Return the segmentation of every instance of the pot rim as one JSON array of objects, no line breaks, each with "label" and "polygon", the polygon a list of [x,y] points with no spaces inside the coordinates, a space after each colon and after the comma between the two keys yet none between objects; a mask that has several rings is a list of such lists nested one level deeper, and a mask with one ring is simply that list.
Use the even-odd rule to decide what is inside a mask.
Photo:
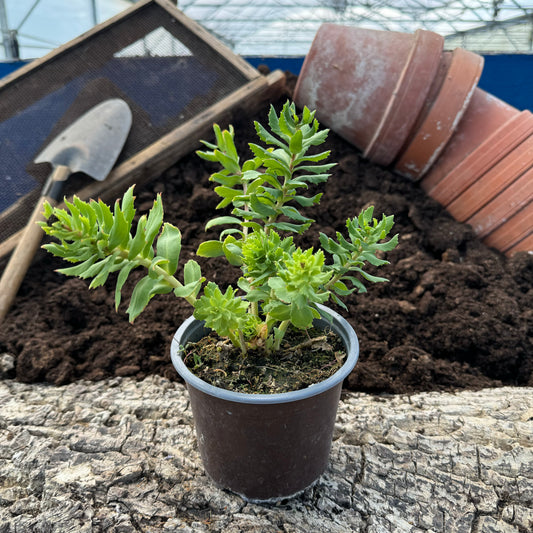
[{"label": "pot rim", "polygon": [[238,403],[257,404],[275,404],[293,402],[306,399],[324,393],[341,383],[350,373],[358,360],[359,352],[359,344],[357,336],[353,328],[344,317],[326,306],[316,304],[321,314],[329,314],[332,318],[332,323],[337,324],[336,333],[341,336],[347,350],[347,359],[341,368],[334,374],[325,380],[311,385],[304,389],[282,393],[270,394],[260,394],[244,393],[223,389],[212,385],[199,378],[188,369],[181,357],[182,350],[178,341],[194,322],[198,323],[198,327],[203,327],[203,322],[196,319],[192,316],[185,320],[178,329],[173,337],[170,350],[172,362],[175,368],[187,384],[211,396],[221,399]]}]

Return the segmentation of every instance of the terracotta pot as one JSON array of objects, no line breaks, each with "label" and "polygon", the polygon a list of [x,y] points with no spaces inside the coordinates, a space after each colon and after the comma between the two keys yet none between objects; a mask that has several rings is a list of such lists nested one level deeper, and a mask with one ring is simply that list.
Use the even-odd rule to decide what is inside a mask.
[{"label": "terracotta pot", "polygon": [[278,394],[248,394],[230,391],[210,385],[193,374],[181,360],[182,347],[190,341],[197,341],[208,333],[204,323],[191,318],[184,322],[174,336],[171,347],[172,363],[185,381],[189,392],[200,452],[206,472],[218,487],[228,489],[253,502],[272,502],[295,495],[314,483],[327,467],[335,419],[343,381],[351,372],[357,361],[359,352],[357,336],[348,322],[335,312],[318,304],[319,312],[331,318],[314,321],[317,327],[331,327],[343,340],[347,353],[347,358],[343,366],[332,376],[326,380],[301,390]]},{"label": "terracotta pot", "polygon": [[421,182],[422,188],[432,197],[445,206],[456,219],[470,224],[481,239],[497,231],[486,243],[505,252],[525,236],[522,230],[509,221],[533,199],[533,115],[528,111],[520,111],[480,89],[476,89],[468,109],[450,141],[438,160]]},{"label": "terracotta pot", "polygon": [[[434,198],[438,199],[442,204],[447,204],[451,199],[445,199],[438,196],[448,190],[457,190],[457,186],[471,176],[473,163],[490,156],[491,161],[486,163],[490,168],[493,161],[497,161],[520,142],[529,134],[526,128],[526,136],[521,131],[521,123],[523,118],[516,120],[520,112],[516,109],[483,90],[476,88],[469,105],[463,117],[459,123],[452,137],[439,157],[421,181],[421,187]],[[435,189],[445,177],[450,181],[454,175],[463,174],[453,185],[448,186],[446,182],[441,190]],[[483,152],[482,157],[474,154],[472,158],[467,159],[478,147]]]},{"label": "terracotta pot", "polygon": [[502,251],[507,255],[511,255],[516,252],[521,251],[533,251],[533,202],[530,202],[506,221],[488,235],[483,241],[487,245]]},{"label": "terracotta pot", "polygon": [[527,252],[531,253],[533,250],[533,233],[530,232],[529,235],[507,250],[505,254],[510,256],[517,252]]},{"label": "terracotta pot", "polygon": [[471,185],[446,206],[447,210],[460,222],[465,222],[515,182],[533,166],[533,134],[524,141],[493,166]]},{"label": "terracotta pot", "polygon": [[446,54],[445,62],[449,61],[449,66],[441,86],[433,100],[428,101],[429,107],[419,118],[411,136],[394,166],[395,172],[416,179],[422,178],[443,151],[464,114],[472,97],[483,68],[483,57],[459,48],[453,51],[451,58]]},{"label": "terracotta pot", "polygon": [[533,201],[533,168],[529,168],[526,172],[521,175],[512,183],[506,188],[498,194],[482,208],[465,221],[472,226],[478,237],[484,238],[514,215],[514,214]]},{"label": "terracotta pot", "polygon": [[449,205],[452,201],[490,169],[505,157],[533,133],[533,115],[528,111],[520,112],[493,96],[477,88],[470,106],[446,149],[421,183],[422,188],[431,196],[445,206]]},{"label": "terracotta pot", "polygon": [[294,93],[294,101],[300,107],[306,105],[317,112],[317,118],[364,152],[367,157],[379,164],[387,165],[394,160],[409,134],[424,104],[440,65],[442,55],[443,37],[432,32],[418,30],[414,35],[403,33],[372,30],[326,23],[320,27],[303,64]]},{"label": "terracotta pot", "polygon": [[518,243],[506,251],[506,255],[510,256],[518,252],[527,252],[531,253],[533,250],[533,233],[531,233]]}]

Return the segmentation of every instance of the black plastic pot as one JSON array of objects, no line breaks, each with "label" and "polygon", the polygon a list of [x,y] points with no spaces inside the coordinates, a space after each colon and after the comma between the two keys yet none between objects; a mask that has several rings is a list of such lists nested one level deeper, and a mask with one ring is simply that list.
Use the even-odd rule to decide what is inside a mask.
[{"label": "black plastic pot", "polygon": [[174,336],[171,347],[172,362],[186,383],[190,397],[200,451],[206,472],[219,487],[233,491],[248,501],[258,502],[275,501],[293,496],[314,483],[326,469],[331,446],[333,429],[343,381],[356,365],[359,352],[358,339],[351,325],[337,313],[323,306],[318,306],[324,317],[324,311],[332,317],[332,323],[323,318],[314,322],[319,327],[329,327],[342,338],[348,354],[345,364],[327,380],[298,391],[278,394],[247,394],[230,391],[212,386],[191,373],[182,361],[180,348],[205,336],[208,332],[203,323],[191,317],[183,323]]}]

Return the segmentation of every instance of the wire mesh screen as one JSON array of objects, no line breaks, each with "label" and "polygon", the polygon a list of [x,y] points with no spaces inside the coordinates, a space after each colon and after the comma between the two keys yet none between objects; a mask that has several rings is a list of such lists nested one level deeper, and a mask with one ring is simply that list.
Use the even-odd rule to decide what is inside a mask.
[{"label": "wire mesh screen", "polygon": [[[148,3],[130,11],[116,22],[107,25],[47,60],[0,87],[0,244],[23,227],[40,194],[42,186],[50,171],[49,165],[31,163],[36,155],[67,126],[92,107],[109,98],[121,98],[127,102],[133,113],[132,129],[118,162],[127,160],[170,131],[183,124],[249,81],[249,77],[188,27],[180,23],[168,10],[157,3]],[[66,195],[84,185],[90,178],[78,175],[68,182]]]}]

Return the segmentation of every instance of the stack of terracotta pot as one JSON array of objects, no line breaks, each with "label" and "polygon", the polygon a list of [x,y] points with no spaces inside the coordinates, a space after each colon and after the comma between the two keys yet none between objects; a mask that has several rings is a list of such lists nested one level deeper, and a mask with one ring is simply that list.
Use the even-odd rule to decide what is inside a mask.
[{"label": "stack of terracotta pot", "polygon": [[409,34],[323,24],[318,31],[303,65],[294,94],[296,105],[317,109],[317,118],[360,149],[365,157],[380,165],[389,166],[397,173],[419,180],[423,189],[447,208],[457,220],[469,223],[486,243],[508,254],[518,251],[533,251],[533,116],[528,110],[522,112],[476,87],[484,64],[481,56],[459,48],[451,52],[443,51],[444,39],[438,34],[422,30]]}]

